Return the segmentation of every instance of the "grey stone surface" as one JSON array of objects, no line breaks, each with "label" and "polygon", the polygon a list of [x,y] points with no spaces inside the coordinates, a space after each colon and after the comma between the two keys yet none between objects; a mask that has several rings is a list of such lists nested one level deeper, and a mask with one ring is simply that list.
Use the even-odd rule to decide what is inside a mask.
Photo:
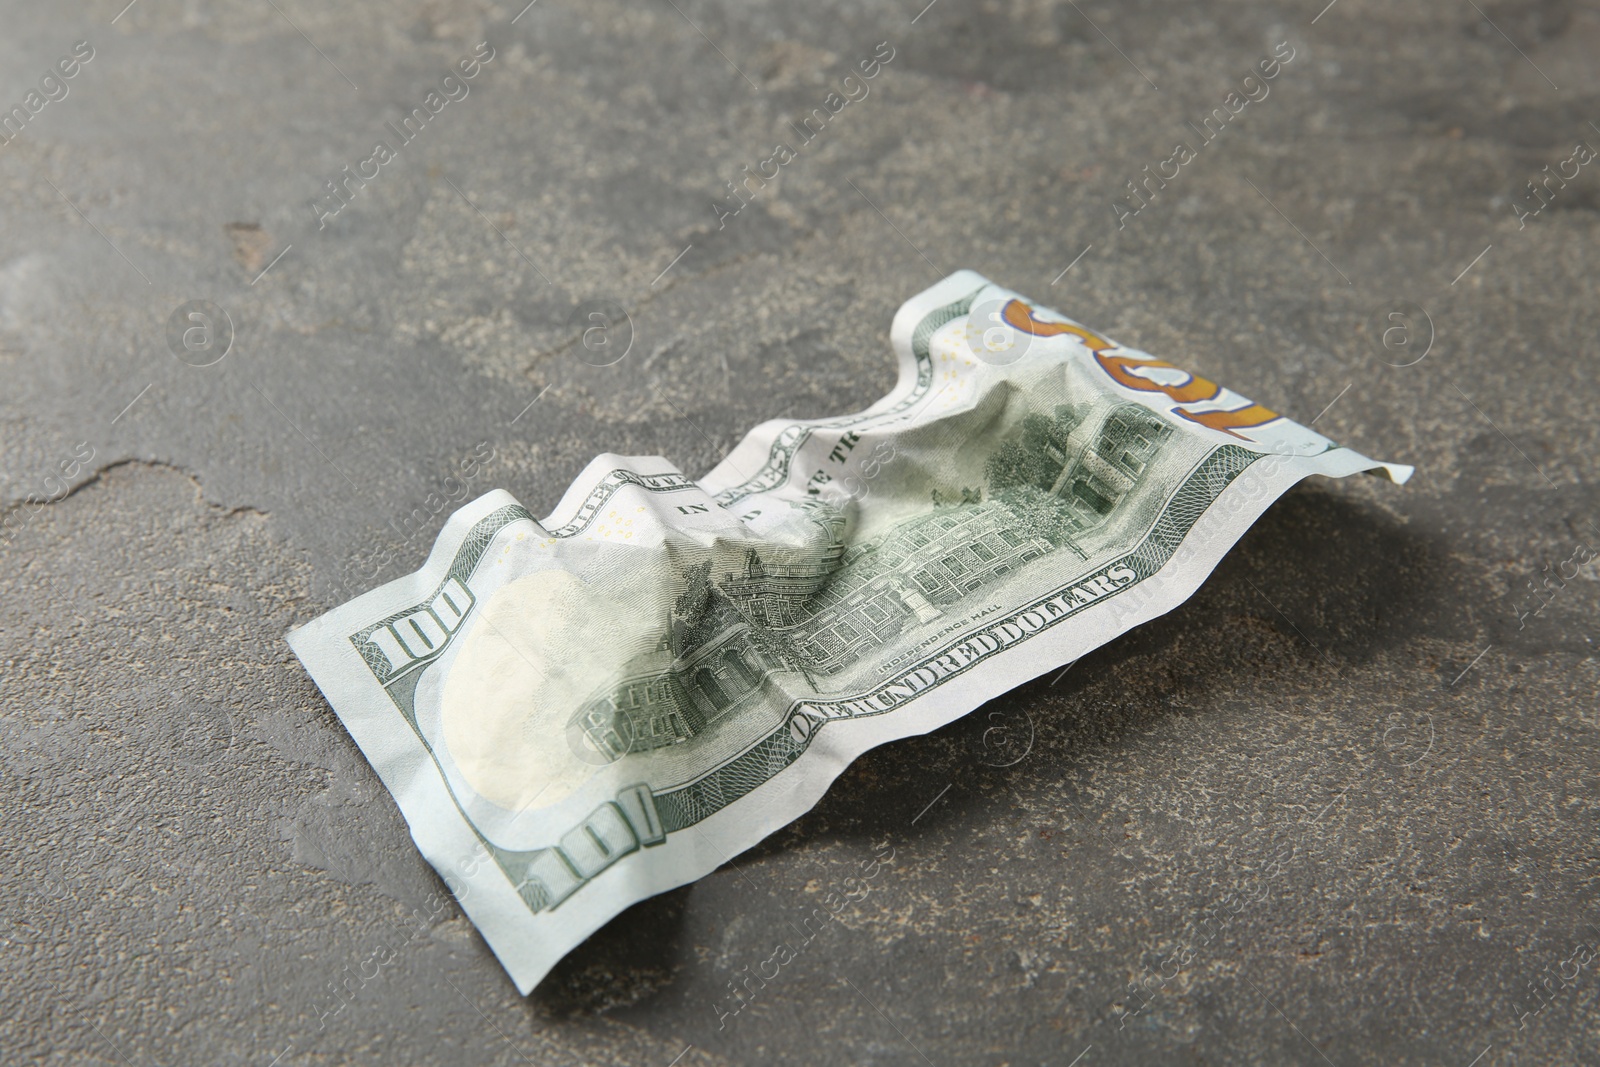
[{"label": "grey stone surface", "polygon": [[[1600,1060],[1597,880],[1600,572],[1562,562],[1597,548],[1598,162],[1519,225],[1527,184],[1600,139],[1600,12],[1579,2],[1156,2],[720,3],[715,0],[374,2],[0,4],[0,108],[9,111],[78,40],[95,56],[0,151],[0,1046],[4,1062],[146,1064],[1424,1064],[1460,1067]],[[521,999],[412,845],[396,808],[281,639],[285,629],[421,562],[454,495],[502,486],[542,513],[596,452],[661,454],[699,475],[757,420],[862,407],[892,381],[887,324],[902,299],[965,265],[1379,456],[1418,465],[1412,484],[1306,484],[1275,505],[1182,609],[932,735],[885,747],[854,765],[814,811],[704,881],[630,908]],[[323,227],[309,204],[483,40],[495,59]],[[884,40],[895,58],[742,212],[720,227],[713,206]],[[864,860],[892,845],[894,861],[734,1016],[730,990]],[[206,368],[173,357],[167,319],[198,299],[232,319],[232,349]],[[595,298],[628,310],[634,345],[618,364],[589,366],[568,315]],[[1210,145],[1193,130],[1283,40],[1295,57]],[[1120,229],[1113,201],[1183,141],[1197,156]],[[495,459],[468,487],[448,477],[481,446]]]}]

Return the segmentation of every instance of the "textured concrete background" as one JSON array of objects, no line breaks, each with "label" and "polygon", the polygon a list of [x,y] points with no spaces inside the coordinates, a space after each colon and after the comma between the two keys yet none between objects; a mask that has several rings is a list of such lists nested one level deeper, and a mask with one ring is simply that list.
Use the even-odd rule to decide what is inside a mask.
[{"label": "textured concrete background", "polygon": [[[79,1064],[1152,1064],[1506,1065],[1600,1060],[1597,626],[1600,162],[1573,162],[1578,143],[1600,147],[1600,12],[1577,2],[952,0],[808,5],[687,0],[455,0],[6,2],[0,5],[0,108],[20,107],[55,62],[86,40],[94,55],[0,152],[0,1061]],[[420,563],[456,495],[504,486],[541,514],[597,451],[664,455],[697,476],[759,419],[855,410],[890,385],[889,320],[902,299],[964,265],[1257,399],[1371,455],[1417,464],[1413,483],[1306,484],[1275,505],[1184,608],[932,735],[882,748],[853,766],[815,810],[726,869],[627,911],[521,999],[413,846],[397,810],[281,638],[286,629]],[[484,71],[322,229],[310,203],[483,40],[495,51]],[[883,41],[895,58],[750,205],[719,228],[713,206]],[[818,898],[892,846],[870,890],[732,1016],[732,993]],[[622,306],[633,345],[621,362],[597,368],[567,318],[591,299]],[[1211,145],[1192,130],[1282,41],[1295,56]],[[1182,141],[1198,155],[1119,230],[1114,200]],[[226,311],[207,347],[175,359],[168,317],[197,299]],[[494,458],[467,487],[448,477],[485,448]]]}]

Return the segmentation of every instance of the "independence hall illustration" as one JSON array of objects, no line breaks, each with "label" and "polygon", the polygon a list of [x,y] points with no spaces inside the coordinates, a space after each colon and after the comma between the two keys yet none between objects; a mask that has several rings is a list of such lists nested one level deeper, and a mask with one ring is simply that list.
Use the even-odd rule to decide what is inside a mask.
[{"label": "independence hall illustration", "polygon": [[[1049,531],[1020,513],[1014,499],[993,498],[933,510],[903,523],[879,538],[845,548],[843,513],[825,502],[807,501],[816,534],[804,549],[747,550],[740,570],[713,577],[708,563],[690,574],[671,627],[654,650],[629,662],[625,675],[585,703],[571,720],[608,759],[683,742],[755,698],[773,671],[800,671],[812,677],[837,673],[901,634],[932,623],[949,607],[1063,545],[1080,553],[1071,538],[1103,523],[1137,484],[1172,429],[1142,406],[1123,404],[1110,411],[1092,432],[1083,432],[1076,419],[1058,410],[1053,436],[1036,434],[1031,456],[1019,447],[1013,457],[1027,473],[1027,491],[1049,500]],[[1075,436],[1077,447],[1060,447]]]}]

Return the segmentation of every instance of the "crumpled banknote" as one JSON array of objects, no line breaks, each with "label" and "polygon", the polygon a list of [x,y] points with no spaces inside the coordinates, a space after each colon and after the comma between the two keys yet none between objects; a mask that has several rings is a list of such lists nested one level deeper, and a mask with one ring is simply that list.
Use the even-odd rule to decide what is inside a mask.
[{"label": "crumpled banknote", "polygon": [[289,642],[398,802],[415,839],[524,993],[605,921],[635,902],[699,878],[810,809],[853,758],[887,741],[932,730],[1186,600],[1261,511],[1301,477],[1373,471],[1404,482],[1411,468],[1375,462],[1221,386],[1109,339],[964,270],[906,302],[891,325],[900,378],[890,394],[855,415],[762,423],[702,480],[691,480],[664,458],[599,455],[542,521],[498,489],[464,506],[448,520],[424,566],[291,632]]}]

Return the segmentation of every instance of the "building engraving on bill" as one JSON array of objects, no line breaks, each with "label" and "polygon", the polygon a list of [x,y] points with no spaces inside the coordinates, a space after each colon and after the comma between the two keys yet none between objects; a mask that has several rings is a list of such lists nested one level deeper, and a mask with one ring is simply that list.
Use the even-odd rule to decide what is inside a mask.
[{"label": "building engraving on bill", "polygon": [[745,550],[742,566],[715,579],[710,560],[686,568],[671,624],[654,649],[631,660],[620,679],[613,678],[579,708],[569,721],[607,761],[687,742],[723,717],[761,700],[773,673],[794,671],[812,680],[847,670],[896,638],[932,623],[953,605],[1052,552],[1065,549],[1086,560],[1078,539],[1104,524],[1136,487],[1172,429],[1140,404],[1122,403],[1094,419],[1086,406],[1059,405],[1051,416],[1033,413],[1021,420],[1021,433],[998,448],[985,464],[989,493],[944,506],[936,489],[933,508],[870,540],[847,544],[845,513],[825,500],[811,499],[801,505],[816,528],[813,537],[798,549]]}]

